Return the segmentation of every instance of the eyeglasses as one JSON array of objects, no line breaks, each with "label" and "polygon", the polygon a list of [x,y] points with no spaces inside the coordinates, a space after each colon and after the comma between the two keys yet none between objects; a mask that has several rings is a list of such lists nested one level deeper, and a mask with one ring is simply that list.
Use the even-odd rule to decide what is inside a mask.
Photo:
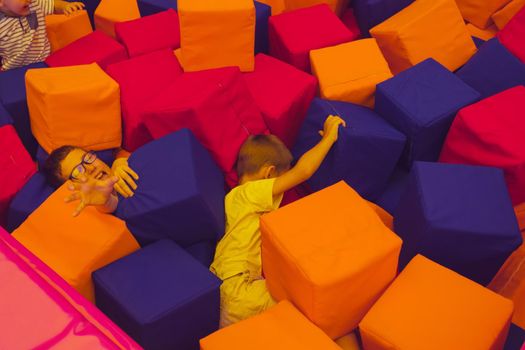
[{"label": "eyeglasses", "polygon": [[73,181],[77,180],[78,181],[80,179],[81,175],[85,173],[86,169],[85,165],[88,165],[94,163],[97,158],[97,156],[94,152],[90,151],[84,154],[80,163],[74,167],[70,174],[69,179]]}]

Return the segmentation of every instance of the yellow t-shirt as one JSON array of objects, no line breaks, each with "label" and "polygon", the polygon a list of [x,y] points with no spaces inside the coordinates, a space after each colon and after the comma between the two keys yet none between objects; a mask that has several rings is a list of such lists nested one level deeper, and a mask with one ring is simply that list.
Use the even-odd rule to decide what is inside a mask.
[{"label": "yellow t-shirt", "polygon": [[214,261],[209,269],[222,280],[247,271],[254,277],[261,276],[261,254],[260,215],[277,209],[282,199],[282,195],[274,198],[272,194],[275,178],[247,182],[233,189],[225,196],[226,233],[217,246]]}]

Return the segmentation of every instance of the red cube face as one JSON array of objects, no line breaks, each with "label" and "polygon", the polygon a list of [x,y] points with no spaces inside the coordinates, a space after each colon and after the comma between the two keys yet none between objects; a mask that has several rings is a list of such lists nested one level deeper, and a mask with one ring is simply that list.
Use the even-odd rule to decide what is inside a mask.
[{"label": "red cube face", "polygon": [[525,201],[525,145],[522,140],[525,130],[525,87],[519,86],[505,91],[462,109],[457,115],[450,129],[441,153],[440,161],[450,163],[457,163],[492,166],[500,168],[504,171],[506,183],[514,206]]},{"label": "red cube face", "polygon": [[267,129],[261,114],[248,90],[239,69],[235,67],[224,68],[188,73],[182,75],[153,100],[144,107],[142,117],[150,134],[156,139],[174,131],[184,128],[190,129],[201,143],[212,155],[214,159],[225,174],[230,185],[234,185],[237,181],[234,168],[239,149],[249,135],[267,133]]},{"label": "red cube face", "polygon": [[0,186],[0,225],[5,227],[6,221],[6,212],[10,202],[18,191],[22,188],[29,179],[36,171],[36,164],[31,158],[22,144],[13,126],[6,125],[0,128],[0,182],[3,186]]},{"label": "red cube face", "polygon": [[125,48],[117,41],[100,31],[97,31],[85,36],[63,48],[55,52],[48,57],[45,62],[51,67],[57,67],[87,64],[96,62],[103,70],[110,64],[124,60],[128,58]]},{"label": "red cube face", "polygon": [[525,63],[525,47],[524,43],[525,31],[525,7],[523,7],[507,24],[498,34],[499,39],[503,45],[523,62]]},{"label": "red cube face", "polygon": [[263,54],[255,56],[255,70],[251,73],[245,73],[244,77],[251,94],[262,113],[265,122],[271,133],[279,137],[288,148],[292,147],[310,104],[317,91],[317,82],[316,78],[281,61]]},{"label": "red cube face", "polygon": [[270,54],[306,72],[310,72],[309,51],[312,50],[332,46],[350,41],[355,37],[352,33],[330,9],[328,5],[323,4],[297,10],[279,15],[270,17],[269,22],[269,34]]},{"label": "red cube face", "polygon": [[120,85],[120,92],[123,123],[123,148],[131,152],[153,139],[148,133],[141,115],[142,106],[147,103],[172,83],[178,77],[183,73],[179,64],[171,49],[165,49],[140,56],[108,66],[107,73]]},{"label": "red cube face", "polygon": [[173,50],[180,47],[180,33],[178,16],[176,11],[171,9],[152,15],[143,17],[132,21],[115,23],[115,31],[117,39],[125,46],[130,57],[133,57],[163,49],[169,49]]}]

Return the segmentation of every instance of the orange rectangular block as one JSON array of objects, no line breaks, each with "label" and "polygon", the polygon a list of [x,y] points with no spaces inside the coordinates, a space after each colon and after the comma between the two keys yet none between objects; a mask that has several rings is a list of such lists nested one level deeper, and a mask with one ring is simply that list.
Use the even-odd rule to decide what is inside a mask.
[{"label": "orange rectangular block", "polygon": [[[515,309],[512,321],[522,328],[525,328],[525,244],[522,244],[518,249],[513,252],[488,286],[493,291],[513,301],[515,306]],[[525,233],[522,233],[523,238],[525,241]]]},{"label": "orange rectangular block", "polygon": [[313,350],[341,350],[338,346],[318,328],[309,321],[288,301],[283,301],[263,313],[222,329],[200,340],[200,350],[269,350],[290,349]]},{"label": "orange rectangular block", "polygon": [[223,1],[209,0],[178,0],[178,7],[181,41],[180,62],[185,71],[194,71],[231,66],[238,66],[241,71],[254,71],[255,20],[255,8],[252,0],[227,0]]},{"label": "orange rectangular block", "polygon": [[332,100],[349,102],[373,108],[376,84],[393,77],[388,65],[374,38],[354,41],[330,47],[310,51],[311,66],[313,74],[318,78],[321,97]]},{"label": "orange rectangular block", "polygon": [[494,13],[491,17],[493,21],[500,31],[502,30],[506,25],[525,5],[525,0],[513,0],[504,7]]},{"label": "orange rectangular block", "polygon": [[481,29],[477,27],[471,23],[468,23],[466,27],[471,35],[472,36],[479,38],[485,41],[487,41],[491,39],[497,35],[498,29],[494,24],[490,26],[485,29]]},{"label": "orange rectangular block", "polygon": [[65,184],[56,191],[39,207],[24,222],[12,235],[28,249],[52,269],[81,294],[89,300],[94,302],[94,291],[91,276],[92,272],[110,263],[139,249],[139,245],[126,227],[125,222],[109,214],[100,213],[95,207],[85,208],[78,217],[71,216],[78,203],[65,203],[64,199],[71,193]]},{"label": "orange rectangular block", "polygon": [[[525,244],[522,244],[519,248],[515,250],[500,269],[488,286],[488,288],[505,297],[513,301],[515,308],[512,322],[525,329]],[[522,235],[523,240],[525,243],[525,202],[515,207],[515,212]]]},{"label": "orange rectangular block", "polygon": [[396,275],[399,253],[403,241],[385,226],[372,207],[343,181],[331,186],[261,217],[262,255],[263,268],[270,293],[278,300],[288,299],[308,318],[333,339],[349,333],[354,328]]},{"label": "orange rectangular block", "polygon": [[94,16],[95,29],[99,30],[116,39],[114,23],[128,21],[140,18],[141,17],[138,6],[137,0],[101,0],[95,11]]},{"label": "orange rectangular block", "polygon": [[468,61],[476,51],[475,45],[456,5],[454,0],[417,0],[395,15],[370,30],[371,34],[377,41],[394,75],[428,58],[434,59],[453,72]]},{"label": "orange rectangular block", "polygon": [[309,7],[323,3],[328,4],[331,10],[338,15],[341,16],[344,11],[348,6],[350,0],[285,0],[285,7],[286,11],[292,11],[300,8]]},{"label": "orange rectangular block", "polygon": [[364,348],[368,350],[389,350],[393,349],[414,350],[431,350],[502,349],[506,338],[513,310],[512,302],[474,282],[418,254],[406,267],[366,315],[359,326]]},{"label": "orange rectangular block", "polygon": [[122,139],[121,126],[120,91],[118,84],[105,73],[97,64],[85,65],[27,70],[26,81],[27,101],[30,114],[31,128],[34,135],[44,150],[49,153],[60,146],[67,145],[72,145],[91,150],[102,150],[119,147]]},{"label": "orange rectangular block", "polygon": [[82,11],[78,11],[68,16],[61,14],[48,15],[45,19],[47,35],[50,42],[52,52],[64,47],[82,37],[89,34],[93,31],[91,25],[87,12],[83,9]]},{"label": "orange rectangular block", "polygon": [[512,0],[456,0],[457,5],[464,19],[469,22],[482,29],[485,29],[493,23],[491,17],[495,12],[503,8],[503,7]]}]

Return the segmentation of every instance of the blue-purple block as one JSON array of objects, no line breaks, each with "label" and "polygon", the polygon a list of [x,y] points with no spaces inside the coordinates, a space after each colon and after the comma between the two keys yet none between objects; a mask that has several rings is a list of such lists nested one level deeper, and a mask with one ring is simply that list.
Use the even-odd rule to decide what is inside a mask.
[{"label": "blue-purple block", "polygon": [[388,182],[386,187],[382,193],[378,197],[374,202],[381,207],[393,215],[398,205],[400,199],[405,190],[408,183],[409,175],[408,171],[401,167],[396,167],[393,173]]},{"label": "blue-purple block", "polygon": [[525,85],[525,65],[501,44],[497,38],[493,38],[482,45],[477,53],[461,68],[456,73],[457,76],[480,93],[482,99],[519,85]]},{"label": "blue-purple block", "polygon": [[476,102],[479,98],[479,93],[462,81],[447,69],[433,59],[428,59],[377,85],[375,104],[375,111],[407,136],[407,143],[401,161],[404,166],[409,170],[413,161],[437,161],[446,136],[457,111],[465,106]]},{"label": "blue-purple block", "polygon": [[479,49],[486,41],[480,38],[473,36],[472,35],[472,39],[477,49]]},{"label": "blue-purple block", "polygon": [[128,161],[129,165],[140,177],[137,183],[138,187],[133,197],[120,200],[116,215],[126,221],[127,226],[140,244],[144,245],[168,237],[184,247],[204,241],[216,241],[224,231],[224,177],[206,149],[202,146],[188,129],[182,129],[142,146],[131,155]]},{"label": "blue-purple block", "polygon": [[421,254],[440,264],[453,270],[483,285],[488,284],[511,253],[523,242],[502,172],[496,168],[465,165],[423,162],[415,162],[412,168],[409,182],[394,214],[395,232],[404,240],[399,262],[400,267],[404,267],[416,254]]},{"label": "blue-purple block", "polygon": [[101,1],[102,0],[82,0],[82,3],[84,3],[85,9],[87,12],[91,23],[93,28],[95,28],[94,18],[94,14],[97,8]]},{"label": "blue-purple block", "polygon": [[[95,151],[96,157],[106,163],[110,168],[115,158],[115,151],[114,149],[111,149],[107,150]],[[45,162],[49,156],[49,154],[40,146],[38,146],[37,149],[36,156],[36,160],[38,165],[40,169],[44,166]]]},{"label": "blue-purple block", "polygon": [[307,182],[312,190],[317,191],[343,180],[355,189],[359,194],[367,199],[372,200],[383,191],[402,152],[406,137],[373,111],[365,107],[349,103],[333,101],[315,98],[311,104],[297,138],[293,151],[294,158],[297,159],[321,140],[318,131],[323,129],[323,124],[329,114],[338,115],[346,121],[347,127],[340,129],[338,141],[335,143],[318,170]]},{"label": "blue-purple block", "polygon": [[523,349],[523,346],[525,346],[525,330],[521,328],[513,323],[511,323],[509,330],[509,332],[503,350],[518,350]]},{"label": "blue-purple block", "polygon": [[44,174],[39,171],[32,176],[24,186],[16,195],[11,202],[8,209],[7,220],[7,226],[6,228],[8,232],[13,232],[19,225],[23,223],[28,216],[35,210],[54,192],[54,188],[49,185]]},{"label": "blue-purple block", "polygon": [[269,44],[268,39],[268,21],[271,14],[271,6],[255,1],[256,22],[255,29],[255,54],[262,53],[267,53]]},{"label": "blue-purple block", "polygon": [[94,272],[93,276],[96,304],[101,310],[144,348],[150,350],[162,349],[199,350],[199,340],[218,329],[220,310],[220,280],[175,243],[169,240],[161,240]]},{"label": "blue-purple block", "polygon": [[29,153],[34,158],[37,148],[37,143],[31,131],[29,115],[26,98],[25,74],[28,69],[37,68],[45,68],[48,66],[42,62],[29,65],[24,67],[13,69],[0,73],[0,101],[12,118],[14,126],[22,142]]},{"label": "blue-purple block", "polygon": [[353,0],[354,11],[358,25],[363,36],[370,37],[369,30],[375,26],[383,22],[403,9],[411,4],[415,0]]},{"label": "blue-purple block", "polygon": [[13,124],[13,121],[11,117],[10,116],[9,112],[5,109],[1,103],[0,104],[0,127],[9,124]]},{"label": "blue-purple block", "polygon": [[142,17],[155,14],[169,9],[173,9],[177,12],[177,0],[138,0],[137,3],[138,3],[139,11]]},{"label": "blue-purple block", "polygon": [[207,268],[211,265],[215,254],[216,245],[215,241],[208,240],[194,244],[185,248],[184,249],[193,257]]}]

